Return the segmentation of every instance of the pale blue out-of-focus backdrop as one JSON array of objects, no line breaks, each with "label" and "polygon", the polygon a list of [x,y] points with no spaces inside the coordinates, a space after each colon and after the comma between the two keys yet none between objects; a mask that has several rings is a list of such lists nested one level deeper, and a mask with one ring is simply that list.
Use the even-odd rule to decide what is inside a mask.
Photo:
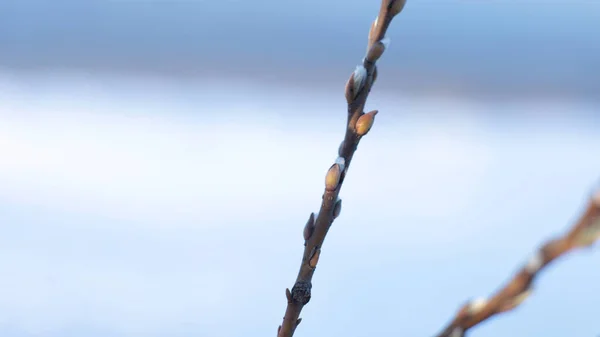
[{"label": "pale blue out-of-focus backdrop", "polygon": [[[0,10],[0,337],[82,337],[250,337],[274,336],[285,311],[285,288],[293,285],[303,249],[302,228],[311,211],[318,211],[326,171],[333,161],[345,128],[344,83],[365,52],[368,29],[379,8],[379,1],[282,1],[2,0]],[[343,209],[328,235],[313,283],[313,295],[295,336],[398,336],[425,337],[435,335],[467,299],[492,294],[543,241],[566,231],[582,210],[600,178],[600,2],[521,0],[493,1],[410,0],[389,31],[391,46],[379,63],[379,75],[366,108],[380,110],[374,127],[361,143],[342,190]],[[536,280],[534,295],[518,309],[472,329],[472,337],[595,337],[600,331],[597,313],[600,254],[591,248],[559,260]]]}]

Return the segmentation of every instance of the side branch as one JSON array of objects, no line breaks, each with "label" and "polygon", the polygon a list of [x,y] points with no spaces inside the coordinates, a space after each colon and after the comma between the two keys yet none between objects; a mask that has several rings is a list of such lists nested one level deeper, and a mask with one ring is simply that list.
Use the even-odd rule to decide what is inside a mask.
[{"label": "side branch", "polygon": [[512,310],[524,301],[532,292],[534,280],[545,267],[555,260],[578,248],[589,247],[600,238],[600,188],[591,197],[585,210],[570,230],[560,237],[550,240],[543,245],[513,277],[507,284],[488,299],[481,298],[469,302],[461,307],[451,322],[439,333],[436,337],[464,337],[468,329],[498,314]]},{"label": "side branch", "polygon": [[382,55],[389,43],[385,36],[387,30],[394,16],[401,12],[407,0],[382,0],[379,14],[373,23],[370,30],[366,57],[350,77],[346,85],[345,95],[348,105],[348,116],[345,137],[338,150],[338,157],[333,165],[328,170],[325,180],[325,188],[320,209],[317,215],[311,213],[303,231],[305,246],[299,271],[292,290],[286,289],[287,305],[283,322],[278,329],[277,337],[292,337],[301,320],[299,316],[304,306],[311,300],[312,278],[318,262],[323,243],[332,223],[341,212],[341,200],[339,194],[351,161],[361,138],[368,133],[374,121],[376,110],[367,113],[363,111],[372,86],[377,76],[376,62]]}]

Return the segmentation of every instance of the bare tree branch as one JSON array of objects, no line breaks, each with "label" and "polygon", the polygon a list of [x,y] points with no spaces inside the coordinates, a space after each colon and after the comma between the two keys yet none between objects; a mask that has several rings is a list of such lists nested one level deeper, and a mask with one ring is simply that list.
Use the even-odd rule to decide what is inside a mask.
[{"label": "bare tree branch", "polygon": [[481,298],[468,302],[460,308],[453,319],[436,337],[464,337],[468,329],[498,314],[513,310],[531,294],[534,280],[545,267],[555,260],[578,248],[589,247],[600,238],[600,188],[591,197],[585,210],[570,230],[560,237],[547,241],[512,278],[508,283],[488,299]]},{"label": "bare tree branch", "polygon": [[[287,305],[283,323],[278,328],[278,337],[292,337],[296,328],[301,322],[300,314],[304,306],[310,301],[313,277],[325,238],[333,222],[341,212],[341,200],[338,196],[352,159],[362,137],[368,134],[378,110],[363,112],[368,95],[377,77],[376,63],[390,43],[384,36],[392,20],[405,6],[406,0],[382,0],[379,14],[372,24],[370,29],[366,56],[350,77],[346,85],[345,94],[348,106],[347,128],[344,139],[338,150],[338,157],[327,173],[325,179],[325,188],[320,209],[317,215],[311,213],[303,231],[305,246],[299,272],[292,290],[286,289]],[[515,309],[532,293],[533,282],[543,269],[555,260],[578,248],[589,247],[600,238],[600,188],[590,198],[587,208],[569,231],[560,237],[547,241],[512,278],[508,283],[488,299],[480,298],[468,302],[461,307],[451,321],[436,337],[463,337],[470,328],[496,315]]]},{"label": "bare tree branch", "polygon": [[299,272],[292,290],[286,289],[287,306],[283,322],[278,329],[278,337],[292,337],[301,320],[299,316],[303,308],[309,301],[311,297],[312,279],[321,251],[324,240],[331,225],[341,210],[341,201],[338,196],[350,164],[361,138],[368,133],[374,121],[376,110],[367,113],[363,111],[366,101],[377,75],[376,61],[380,58],[390,41],[384,37],[393,18],[402,11],[407,0],[382,0],[379,14],[373,23],[370,29],[366,56],[350,77],[346,85],[345,94],[348,105],[347,128],[344,139],[338,150],[339,157],[329,169],[326,175],[324,192],[320,209],[317,215],[311,213],[304,229],[305,247]]}]

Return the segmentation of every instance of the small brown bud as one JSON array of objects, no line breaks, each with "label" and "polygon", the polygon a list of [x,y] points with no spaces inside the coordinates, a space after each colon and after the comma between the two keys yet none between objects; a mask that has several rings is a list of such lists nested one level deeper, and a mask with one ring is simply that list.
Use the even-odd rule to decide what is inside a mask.
[{"label": "small brown bud", "polygon": [[329,169],[327,173],[325,182],[326,188],[326,190],[331,191],[335,190],[338,186],[341,176],[341,172],[342,172],[339,164],[335,163]]},{"label": "small brown bud", "polygon": [[373,125],[375,116],[378,112],[378,110],[374,110],[362,115],[357,121],[355,125],[355,130],[357,135],[362,136],[366,135],[369,131]]},{"label": "small brown bud", "polygon": [[600,217],[598,216],[594,218],[593,217],[592,221],[577,234],[574,239],[574,245],[578,247],[588,247],[594,244],[600,237]]},{"label": "small brown bud", "polygon": [[319,258],[321,249],[317,248],[313,251],[313,253],[309,261],[309,266],[314,269],[317,265]]},{"label": "small brown bud", "polygon": [[351,104],[353,102],[355,95],[353,88],[354,86],[354,74],[352,74],[348,80],[346,84],[345,91],[345,97],[347,101],[348,104]]},{"label": "small brown bud", "polygon": [[504,303],[502,305],[499,309],[499,312],[506,312],[512,310],[524,302],[524,300],[528,298],[532,294],[532,290],[533,289],[530,288],[526,289],[526,290]]},{"label": "small brown bud", "polygon": [[470,308],[470,302],[468,302],[461,306],[461,307],[456,315],[456,318],[459,319],[463,319],[466,317],[470,316],[469,310]]},{"label": "small brown bud", "polygon": [[312,235],[314,231],[314,227],[315,215],[314,213],[311,213],[305,225],[303,232],[303,236],[305,241],[308,241]]},{"label": "small brown bud", "polygon": [[292,303],[292,295],[289,289],[290,288],[286,288],[286,296],[288,303]]},{"label": "small brown bud", "polygon": [[342,200],[340,199],[338,199],[335,204],[334,206],[333,213],[333,219],[335,219],[340,215],[342,206]]},{"label": "small brown bud", "polygon": [[406,3],[406,0],[393,0],[391,4],[390,10],[389,12],[392,17],[393,17],[398,14],[402,11]]},{"label": "small brown bud", "polygon": [[296,322],[296,327],[301,323],[302,319],[303,318],[298,318]]},{"label": "small brown bud", "polygon": [[366,59],[370,62],[375,62],[380,58],[383,53],[385,49],[385,45],[380,41],[378,41],[373,44],[368,51]]},{"label": "small brown bud", "polygon": [[373,44],[375,40],[375,35],[377,30],[378,20],[379,22],[379,17],[376,17],[374,21],[372,23],[371,27],[369,31],[368,40],[368,49]]}]

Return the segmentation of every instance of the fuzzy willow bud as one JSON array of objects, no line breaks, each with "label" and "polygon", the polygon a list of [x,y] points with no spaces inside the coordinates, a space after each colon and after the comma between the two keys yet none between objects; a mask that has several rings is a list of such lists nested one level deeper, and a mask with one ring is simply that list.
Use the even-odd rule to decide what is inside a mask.
[{"label": "fuzzy willow bud", "polygon": [[400,13],[403,9],[406,3],[406,0],[392,0],[392,2],[389,13],[392,17]]},{"label": "fuzzy willow bud", "polygon": [[378,60],[384,52],[385,48],[384,44],[380,42],[375,42],[370,48],[367,54],[366,59],[370,62],[374,62]]},{"label": "fuzzy willow bud", "polygon": [[377,110],[373,110],[361,116],[357,121],[355,126],[356,134],[360,136],[363,136],[367,134],[373,125],[375,116],[378,112]]},{"label": "fuzzy willow bud", "polygon": [[390,39],[389,38],[385,38],[381,40],[376,42],[371,46],[370,47],[366,57],[367,61],[372,62],[376,62],[382,55],[384,51],[388,48],[390,43]]},{"label": "fuzzy willow bud", "polygon": [[342,206],[342,200],[340,199],[338,199],[335,204],[334,206],[333,213],[333,219],[335,219],[340,215]]},{"label": "fuzzy willow bud", "polygon": [[342,171],[340,165],[336,163],[330,167],[330,168],[327,173],[325,181],[326,189],[326,190],[331,191],[335,190],[338,186],[341,176]]}]

